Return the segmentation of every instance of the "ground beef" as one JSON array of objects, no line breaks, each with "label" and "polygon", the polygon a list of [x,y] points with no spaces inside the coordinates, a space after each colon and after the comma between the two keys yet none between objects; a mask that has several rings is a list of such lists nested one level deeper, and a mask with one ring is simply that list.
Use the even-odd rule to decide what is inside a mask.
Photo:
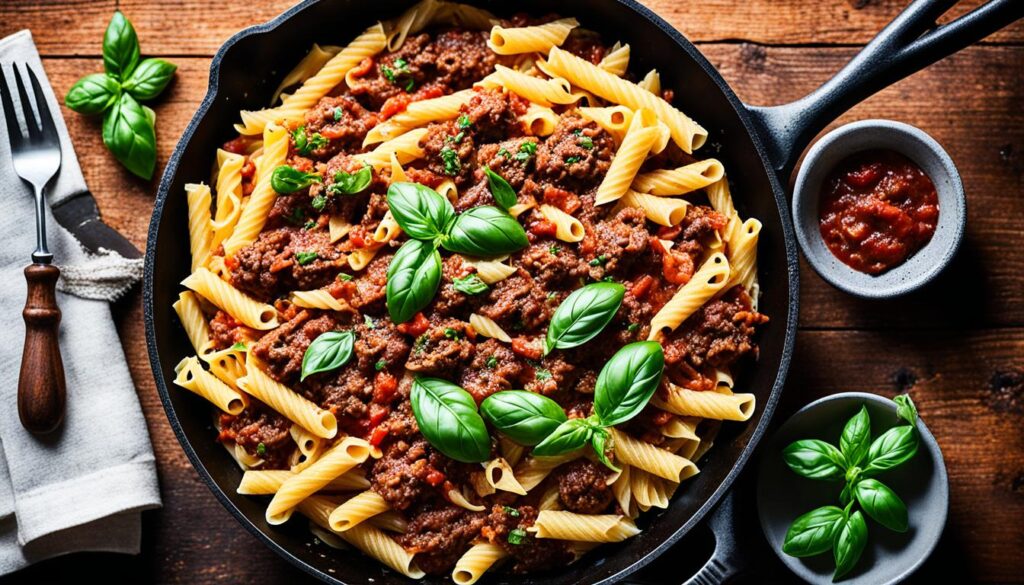
[{"label": "ground beef", "polygon": [[350,362],[339,369],[311,376],[299,386],[305,396],[322,408],[332,411],[339,418],[339,426],[356,434],[361,434],[361,423],[367,416],[369,403],[373,396],[373,383],[362,370],[354,362]]},{"label": "ground beef", "polygon": [[320,212],[312,207],[310,198],[306,191],[300,191],[292,194],[280,194],[276,196],[267,217],[265,229],[269,231],[279,228],[299,228],[304,227],[310,219],[315,221]]},{"label": "ground beef", "polygon": [[725,368],[745,355],[756,355],[757,348],[753,340],[755,326],[768,322],[768,317],[752,310],[750,296],[740,287],[734,287],[720,298],[708,302],[692,315],[677,329],[668,335],[663,345],[667,364],[676,364],[684,362],[698,370],[708,367]]},{"label": "ground beef", "polygon": [[409,551],[416,554],[416,563],[421,569],[430,574],[440,574],[449,573],[456,562],[478,535],[484,523],[485,515],[446,503],[439,504],[419,511],[410,517],[406,531],[398,538],[398,542]]},{"label": "ground beef", "polygon": [[442,122],[432,123],[427,128],[427,134],[420,140],[420,145],[424,150],[424,158],[427,170],[438,175],[453,179],[455,183],[461,187],[470,183],[473,176],[474,162],[473,158],[474,146],[474,140],[472,136],[459,128],[457,120],[449,120]]},{"label": "ground beef", "polygon": [[315,311],[301,310],[291,319],[263,336],[252,349],[253,354],[260,359],[266,367],[267,372],[275,379],[287,384],[297,381],[300,374],[303,357],[311,342],[325,332],[339,328],[339,322],[330,312],[317,315]]},{"label": "ground beef", "polygon": [[499,141],[522,132],[517,115],[525,112],[525,107],[518,113],[518,102],[513,103],[514,94],[504,93],[499,89],[475,91],[469,102],[461,108],[462,115],[465,116],[466,130],[473,135],[477,143],[487,143]]},{"label": "ground beef", "polygon": [[468,323],[455,319],[446,319],[432,324],[428,330],[417,338],[406,368],[422,375],[443,375],[450,376],[460,367],[470,362],[474,354],[474,346],[468,336],[474,333]]},{"label": "ground beef", "polygon": [[289,431],[292,423],[274,410],[255,399],[250,397],[249,405],[238,415],[220,414],[220,434],[218,439],[222,441],[233,441],[246,450],[249,454],[263,459],[264,463],[259,469],[288,469],[289,459],[295,447]]},{"label": "ground beef", "polygon": [[379,117],[377,113],[369,111],[353,98],[345,96],[328,96],[321,99],[316,106],[305,114],[305,129],[308,134],[318,133],[330,141],[325,154],[334,154],[342,149],[359,150],[368,131],[378,123]]},{"label": "ground beef", "polygon": [[509,139],[497,143],[481,145],[477,153],[477,163],[482,167],[486,166],[506,180],[517,192],[523,187],[528,178],[535,174],[535,166],[536,156],[529,153],[534,149],[531,145],[538,145],[536,137],[523,137]]},{"label": "ground beef", "polygon": [[559,289],[577,288],[588,273],[589,267],[586,262],[577,255],[574,247],[553,239],[538,239],[529,247],[520,253],[514,262],[518,263],[531,274],[539,286],[548,291]]},{"label": "ground beef", "polygon": [[532,331],[546,326],[554,312],[555,306],[548,302],[547,294],[525,270],[520,269],[517,273],[493,285],[484,305],[480,308],[481,314],[496,321],[510,334],[520,331]]},{"label": "ground beef", "polygon": [[408,389],[403,390],[403,386],[407,386],[406,381],[411,379],[407,376],[399,384],[399,398],[397,404],[383,424],[388,433],[388,437],[395,439],[409,439],[418,433],[418,426],[415,420],[408,397]]},{"label": "ground beef", "polygon": [[536,164],[539,172],[560,187],[578,193],[583,193],[599,184],[607,172],[615,151],[614,139],[606,132],[595,124],[575,114],[562,116],[554,131],[538,148]]},{"label": "ground beef", "polygon": [[[565,359],[565,355],[560,351],[555,351],[532,364],[534,371],[533,379],[523,384],[526,390],[546,395],[554,394],[561,388],[570,388],[575,382],[579,375],[579,368]],[[590,363],[604,363],[598,362],[592,356]]]},{"label": "ground beef", "polygon": [[649,245],[650,233],[646,226],[646,217],[642,210],[629,207],[621,210],[615,215],[607,220],[601,221],[594,225],[593,235],[588,232],[586,237],[593,240],[587,244],[594,250],[584,257],[589,261],[589,271],[592,279],[600,280],[609,275],[618,276],[626,273],[638,259],[642,258]]},{"label": "ground beef", "polygon": [[381,252],[351,281],[356,288],[349,301],[354,307],[365,313],[380,314],[384,311],[385,305],[387,274],[387,269],[393,254]]},{"label": "ground beef", "polygon": [[613,493],[607,482],[610,474],[603,466],[585,459],[578,459],[560,467],[556,471],[560,500],[567,510],[583,514],[601,514],[608,508],[613,499]]},{"label": "ground beef", "polygon": [[405,362],[410,350],[408,337],[398,332],[394,324],[387,315],[378,318],[364,317],[361,321],[357,321],[353,329],[356,335],[354,347],[355,361],[360,369],[366,372],[378,371],[393,365],[399,365]]},{"label": "ground beef", "polygon": [[246,326],[226,312],[218,309],[209,323],[211,334],[215,349],[225,349],[237,343],[247,343],[251,340],[257,337],[257,332]]},{"label": "ground beef", "polygon": [[294,290],[309,290],[322,287],[332,282],[347,264],[347,257],[332,245],[325,230],[309,230],[293,228],[282,228],[274,230],[262,232],[255,242],[239,250],[233,258],[238,263],[231,271],[231,281],[238,288],[261,300],[268,301],[282,293]]},{"label": "ground beef", "polygon": [[471,471],[480,469],[479,465],[459,463],[434,450],[425,439],[419,438],[407,440],[389,435],[382,457],[374,462],[370,475],[371,487],[388,502],[392,509],[405,510],[422,499],[438,499],[455,485],[464,485]]},{"label": "ground beef", "polygon": [[472,309],[480,304],[486,292],[470,295],[455,289],[454,282],[456,278],[462,278],[475,272],[473,268],[464,263],[460,255],[454,254],[443,259],[441,283],[432,305],[432,311],[435,316],[445,317],[461,315],[467,318]]},{"label": "ground beef", "polygon": [[523,386],[529,369],[523,360],[518,356],[505,344],[494,339],[487,339],[476,346],[475,357],[468,367],[463,370],[458,384],[470,393],[478,404],[495,392]]},{"label": "ground beef", "polygon": [[[510,569],[515,573],[526,573],[563,567],[573,560],[573,555],[566,541],[535,538],[527,529],[534,525],[538,512],[534,506],[521,505],[516,507],[502,506],[494,506],[485,520],[481,535],[502,548],[515,560]],[[509,535],[514,529],[521,538],[520,544],[509,543]]]}]

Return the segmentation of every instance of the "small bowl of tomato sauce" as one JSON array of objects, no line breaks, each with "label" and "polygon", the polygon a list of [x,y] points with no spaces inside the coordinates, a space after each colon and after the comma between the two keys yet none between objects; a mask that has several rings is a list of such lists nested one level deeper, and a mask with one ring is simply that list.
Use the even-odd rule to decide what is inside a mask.
[{"label": "small bowl of tomato sauce", "polygon": [[841,290],[864,298],[887,298],[901,295],[921,287],[940,273],[954,256],[962,240],[966,220],[965,197],[959,174],[951,158],[935,140],[919,129],[903,123],[886,120],[866,120],[843,126],[825,135],[808,151],[796,179],[793,202],[797,239],[809,263],[822,278]]}]

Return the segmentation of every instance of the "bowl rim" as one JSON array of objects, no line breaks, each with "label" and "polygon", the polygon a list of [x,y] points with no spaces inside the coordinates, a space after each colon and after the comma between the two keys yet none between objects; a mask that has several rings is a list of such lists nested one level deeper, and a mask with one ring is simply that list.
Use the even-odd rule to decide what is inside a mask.
[{"label": "bowl rim", "polygon": [[[915,558],[891,580],[877,583],[880,585],[888,585],[902,582],[916,572],[933,553],[944,533],[948,521],[949,499],[949,486],[948,473],[940,445],[928,428],[922,417],[918,416],[916,428],[922,444],[926,447],[936,463],[934,472],[939,478],[939,496],[943,501],[941,517],[934,522],[941,527],[926,545],[926,553]],[[817,399],[801,408],[779,425],[761,446],[755,484],[755,494],[760,492],[769,453],[766,446],[773,445],[781,430],[803,417],[808,416],[823,405],[832,402],[852,402],[863,401],[872,402],[895,412],[896,404],[892,399],[873,393],[854,391],[836,393]],[[758,520],[764,537],[769,547],[786,567],[797,576],[807,580],[806,571],[797,572],[796,567],[800,567],[800,559],[784,554],[779,547],[773,546],[769,522],[756,494]],[[829,579],[821,583],[832,583]],[[901,557],[907,557],[904,551]]]},{"label": "bowl rim", "polygon": [[[967,218],[966,197],[959,171],[947,151],[928,133],[910,124],[890,119],[867,119],[845,124],[828,132],[811,146],[799,168],[793,188],[792,206],[793,222],[798,242],[804,257],[818,275],[835,288],[860,298],[879,299],[898,297],[919,289],[934,280],[954,258],[962,243]],[[811,201],[819,195],[812,191],[809,182],[813,171],[818,171],[824,154],[839,151],[836,161],[863,150],[852,147],[852,136],[866,132],[879,132],[886,135],[897,135],[909,139],[905,145],[893,145],[889,147],[922,166],[915,155],[923,153],[937,161],[942,176],[930,177],[941,199],[942,193],[950,193],[953,204],[951,208],[942,207],[935,234],[928,244],[905,261],[883,274],[898,275],[909,270],[909,262],[939,236],[939,229],[946,224],[952,232],[943,241],[946,247],[934,255],[935,260],[908,278],[887,285],[880,279],[868,287],[854,280],[866,276],[836,259],[826,247],[827,255],[821,254],[815,246],[823,240],[817,229],[808,230],[802,219],[816,208]]]}]

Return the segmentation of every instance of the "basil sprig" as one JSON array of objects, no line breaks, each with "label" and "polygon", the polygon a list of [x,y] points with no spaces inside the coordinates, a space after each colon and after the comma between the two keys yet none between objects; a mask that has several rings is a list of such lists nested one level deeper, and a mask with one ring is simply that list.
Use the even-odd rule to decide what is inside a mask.
[{"label": "basil sprig", "polygon": [[331,331],[319,335],[308,347],[303,357],[300,381],[313,374],[333,370],[341,367],[351,359],[355,337],[353,331]]},{"label": "basil sprig", "polygon": [[282,165],[275,168],[271,176],[271,185],[274,191],[280,194],[291,194],[307,188],[313,184],[321,181],[320,175],[302,172],[288,165]]},{"label": "basil sprig", "polygon": [[[844,508],[828,506],[815,509],[797,518],[789,528],[781,550],[787,554],[798,557],[813,556],[832,550],[836,567],[833,579],[838,580],[850,572],[859,560],[867,543],[867,527],[862,511],[884,527],[897,532],[905,532],[909,525],[908,512],[905,504],[895,492],[872,476],[900,465],[914,456],[919,445],[916,431],[917,409],[908,395],[896,396],[897,418],[908,423],[891,428],[872,442],[870,414],[864,406],[844,425],[838,449],[829,443],[815,439],[795,441],[783,450],[784,461],[796,473],[807,478],[823,480],[845,480],[839,499]],[[861,509],[853,511],[855,505]]]},{"label": "basil sprig", "polygon": [[507,210],[517,203],[517,195],[509,183],[500,175],[489,168],[485,166],[485,172],[487,176],[489,189],[493,197],[500,207]]},{"label": "basil sprig", "polygon": [[467,391],[447,381],[435,378],[417,377],[413,383],[410,398],[413,413],[420,431],[432,446],[451,459],[466,463],[482,462],[490,457],[490,439],[483,419],[478,412],[474,399]]},{"label": "basil sprig", "polygon": [[360,193],[368,187],[372,180],[373,166],[366,165],[354,173],[350,173],[343,171],[336,172],[334,176],[334,182],[327,187],[327,191],[332,194],[340,194],[344,195]]},{"label": "basil sprig", "polygon": [[515,442],[528,446],[535,446],[567,420],[565,413],[555,401],[539,394],[522,390],[509,390],[494,393],[481,403],[481,413],[487,421]]},{"label": "basil sprig", "polygon": [[525,231],[518,221],[505,211],[492,206],[479,206],[460,214],[453,222],[445,238],[441,239],[441,245],[449,251],[474,256],[489,256],[512,253],[529,245]]},{"label": "basil sprig", "polygon": [[120,11],[116,10],[105,32],[103,43],[103,57],[105,73],[87,75],[78,80],[70,89],[65,97],[65,104],[74,111],[88,115],[97,115],[105,112],[102,128],[102,137],[105,145],[120,163],[135,175],[148,180],[152,177],[156,165],[155,112],[138,102],[156,98],[170,83],[177,66],[161,59],[146,59],[140,62],[140,48],[136,32],[130,22]]},{"label": "basil sprig", "polygon": [[440,282],[442,267],[440,256],[436,249],[431,243],[413,239],[408,241],[401,246],[388,266],[386,289],[387,308],[394,323],[403,323],[409,320],[419,311],[426,307],[435,295]]},{"label": "basil sprig", "polygon": [[442,237],[455,219],[455,210],[447,199],[428,187],[416,183],[406,182],[397,182],[390,186],[387,193],[388,206],[395,220],[410,237],[419,240],[432,241]]},{"label": "basil sprig", "polygon": [[544,342],[544,354],[546,355],[556,348],[565,349],[579,346],[594,338],[604,329],[618,311],[625,293],[625,287],[619,283],[601,282],[588,285],[574,291],[557,308],[550,322]]}]

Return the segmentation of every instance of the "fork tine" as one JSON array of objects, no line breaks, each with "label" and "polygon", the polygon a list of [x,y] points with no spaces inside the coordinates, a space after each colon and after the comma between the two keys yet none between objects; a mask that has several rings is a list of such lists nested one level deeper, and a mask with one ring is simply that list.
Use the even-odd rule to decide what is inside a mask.
[{"label": "fork tine", "polygon": [[59,144],[59,140],[54,120],[50,112],[47,101],[44,95],[36,75],[31,67],[26,62],[26,67],[38,109],[41,128],[44,137],[47,141]]},{"label": "fork tine", "polygon": [[19,149],[25,140],[21,127],[16,116],[13,103],[11,97],[11,91],[6,78],[2,64],[0,64],[0,106],[3,110],[12,151]]},{"label": "fork tine", "polygon": [[23,80],[23,74],[17,66],[17,64],[12,64],[15,79],[21,104],[23,116],[26,124],[30,141],[35,141],[41,137],[41,132],[36,120],[35,114],[27,94]]}]

